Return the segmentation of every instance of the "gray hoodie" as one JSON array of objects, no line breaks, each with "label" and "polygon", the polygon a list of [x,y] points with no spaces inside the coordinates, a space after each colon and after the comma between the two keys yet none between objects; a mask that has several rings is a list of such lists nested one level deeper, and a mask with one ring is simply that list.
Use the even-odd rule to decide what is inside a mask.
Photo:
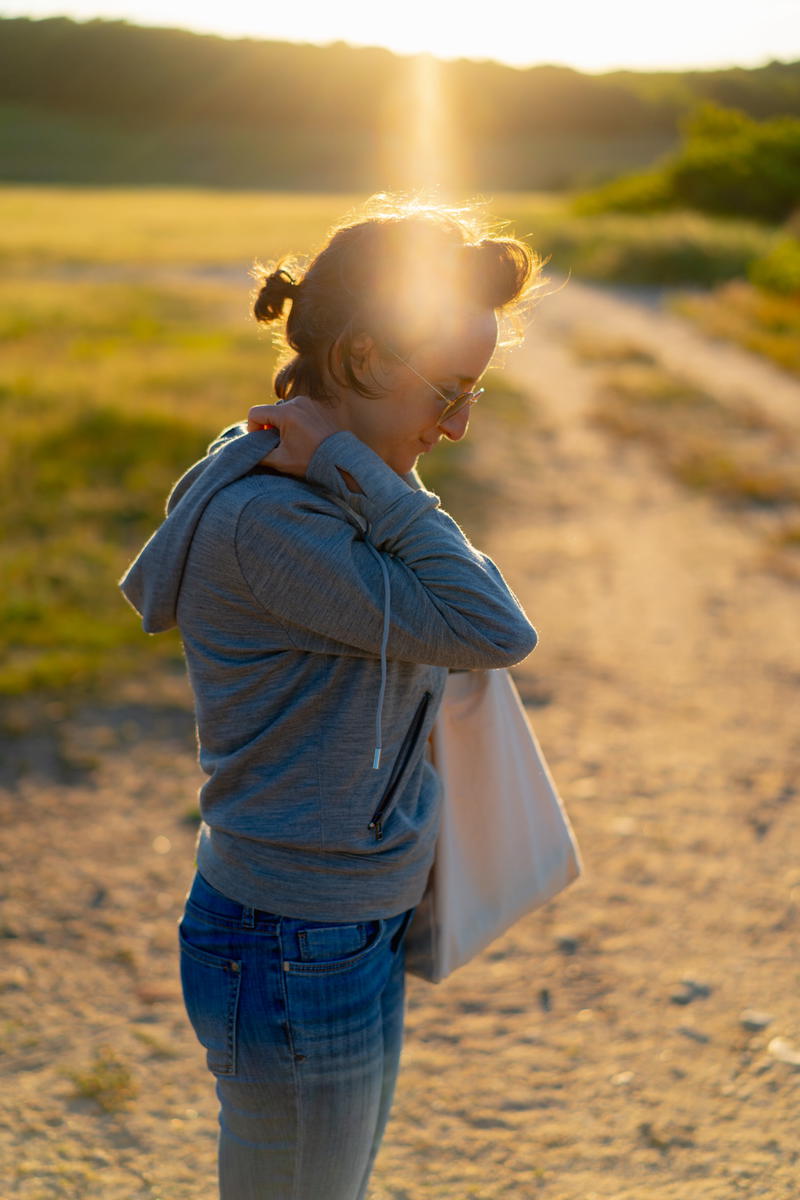
[{"label": "gray hoodie", "polygon": [[[209,778],[201,790],[202,823],[198,843],[198,868],[210,884],[240,903],[282,915],[322,921],[353,921],[392,916],[420,902],[434,853],[441,786],[425,750],[449,669],[500,668],[521,661],[536,645],[536,634],[493,561],[475,549],[415,474],[401,477],[351,432],[327,436],[313,455],[304,480],[259,468],[259,462],[278,442],[274,429],[246,435],[236,426],[178,482],[168,501],[168,516],[128,570],[120,585],[150,634],[179,626],[196,703],[200,764]],[[363,493],[350,492],[338,468],[354,477]]]}]

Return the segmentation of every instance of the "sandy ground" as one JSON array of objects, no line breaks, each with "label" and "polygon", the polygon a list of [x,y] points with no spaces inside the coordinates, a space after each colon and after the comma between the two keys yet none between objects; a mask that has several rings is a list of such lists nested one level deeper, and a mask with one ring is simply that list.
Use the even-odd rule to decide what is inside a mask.
[{"label": "sandy ground", "polygon": [[[540,632],[540,646],[517,673],[520,689],[576,827],[587,867],[584,879],[438,988],[410,980],[406,1048],[393,1118],[374,1177],[371,1200],[600,1200],[791,1199],[800,1194],[799,830],[800,766],[800,587],[764,567],[759,522],[690,493],[658,472],[644,448],[616,442],[586,419],[604,367],[582,364],[568,349],[575,333],[632,337],[724,398],[746,395],[800,430],[800,386],[739,351],[705,340],[658,307],[573,283],[541,305],[525,348],[514,353],[507,369],[531,390],[531,434],[496,437],[487,420],[474,418],[478,474],[503,469],[492,519],[479,544],[498,560]],[[191,872],[196,770],[188,696],[182,680],[165,677],[76,713],[53,706],[49,732],[4,740],[0,997],[0,1196],[28,1200],[212,1200],[216,1122],[212,1090],[178,996],[174,926]],[[136,1095],[116,1113],[77,1093],[73,1074],[87,1073],[104,1047],[122,1063]]]}]

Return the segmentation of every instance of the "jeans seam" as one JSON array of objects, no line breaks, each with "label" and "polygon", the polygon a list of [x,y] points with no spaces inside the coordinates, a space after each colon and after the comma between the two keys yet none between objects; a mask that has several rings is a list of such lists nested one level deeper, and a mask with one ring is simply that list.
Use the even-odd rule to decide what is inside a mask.
[{"label": "jeans seam", "polygon": [[237,1031],[237,1020],[242,981],[243,965],[240,961],[235,969],[232,965],[229,969],[232,979],[233,986],[229,985],[228,996],[227,1031],[228,1055],[230,1070],[224,1073],[234,1076],[237,1072],[238,1058]]},{"label": "jeans seam", "polygon": [[241,994],[243,965],[242,960],[203,951],[191,945],[179,928],[179,952],[181,956],[209,969],[222,972],[226,983],[225,1004],[225,1063],[216,1070],[209,1066],[213,1074],[228,1077],[236,1075],[238,1058],[237,1035],[238,1013]]},{"label": "jeans seam", "polygon": [[[298,1194],[299,1166],[303,1155],[305,1134],[300,1091],[300,1085],[294,1041],[286,975],[286,971],[280,969],[281,987],[286,1023],[286,1028],[291,1064],[295,1110],[295,1119],[297,1134],[295,1142],[295,1156],[293,1165],[292,1200],[304,1200]],[[281,968],[285,960],[282,928],[280,928],[278,942]]]}]

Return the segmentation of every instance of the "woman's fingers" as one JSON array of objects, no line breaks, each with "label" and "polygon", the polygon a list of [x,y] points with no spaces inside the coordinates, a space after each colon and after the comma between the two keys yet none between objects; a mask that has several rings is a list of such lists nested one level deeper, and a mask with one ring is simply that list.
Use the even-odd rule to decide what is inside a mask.
[{"label": "woman's fingers", "polygon": [[266,405],[255,405],[248,411],[247,426],[248,432],[252,432],[258,430],[270,427],[276,427],[276,423],[272,418],[276,406],[272,404]]}]

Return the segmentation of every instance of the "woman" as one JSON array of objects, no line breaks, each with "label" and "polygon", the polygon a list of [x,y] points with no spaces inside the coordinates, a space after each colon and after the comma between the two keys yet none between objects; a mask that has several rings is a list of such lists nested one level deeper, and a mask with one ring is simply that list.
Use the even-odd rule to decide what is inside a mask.
[{"label": "woman", "polygon": [[518,307],[538,266],[528,248],[515,240],[486,237],[469,218],[440,209],[397,206],[343,226],[297,279],[284,266],[264,274],[254,311],[260,322],[277,322],[291,303],[284,334],[293,354],[275,378],[278,404],[251,409],[247,430],[234,426],[180,482],[169,499],[168,516],[121,583],[151,633],[179,625],[195,697],[201,765],[209,777],[202,790],[197,867],[180,928],[182,979],[187,1010],[217,1083],[220,1110],[219,1179],[222,1200],[361,1200],[388,1117],[400,1057],[404,989],[403,936],[426,885],[437,831],[439,792],[435,773],[424,752],[449,670],[514,665],[533,649],[537,636],[495,565],[472,546],[413,470],[418,457],[442,439],[464,438],[480,380],[496,348],[498,314]]}]

